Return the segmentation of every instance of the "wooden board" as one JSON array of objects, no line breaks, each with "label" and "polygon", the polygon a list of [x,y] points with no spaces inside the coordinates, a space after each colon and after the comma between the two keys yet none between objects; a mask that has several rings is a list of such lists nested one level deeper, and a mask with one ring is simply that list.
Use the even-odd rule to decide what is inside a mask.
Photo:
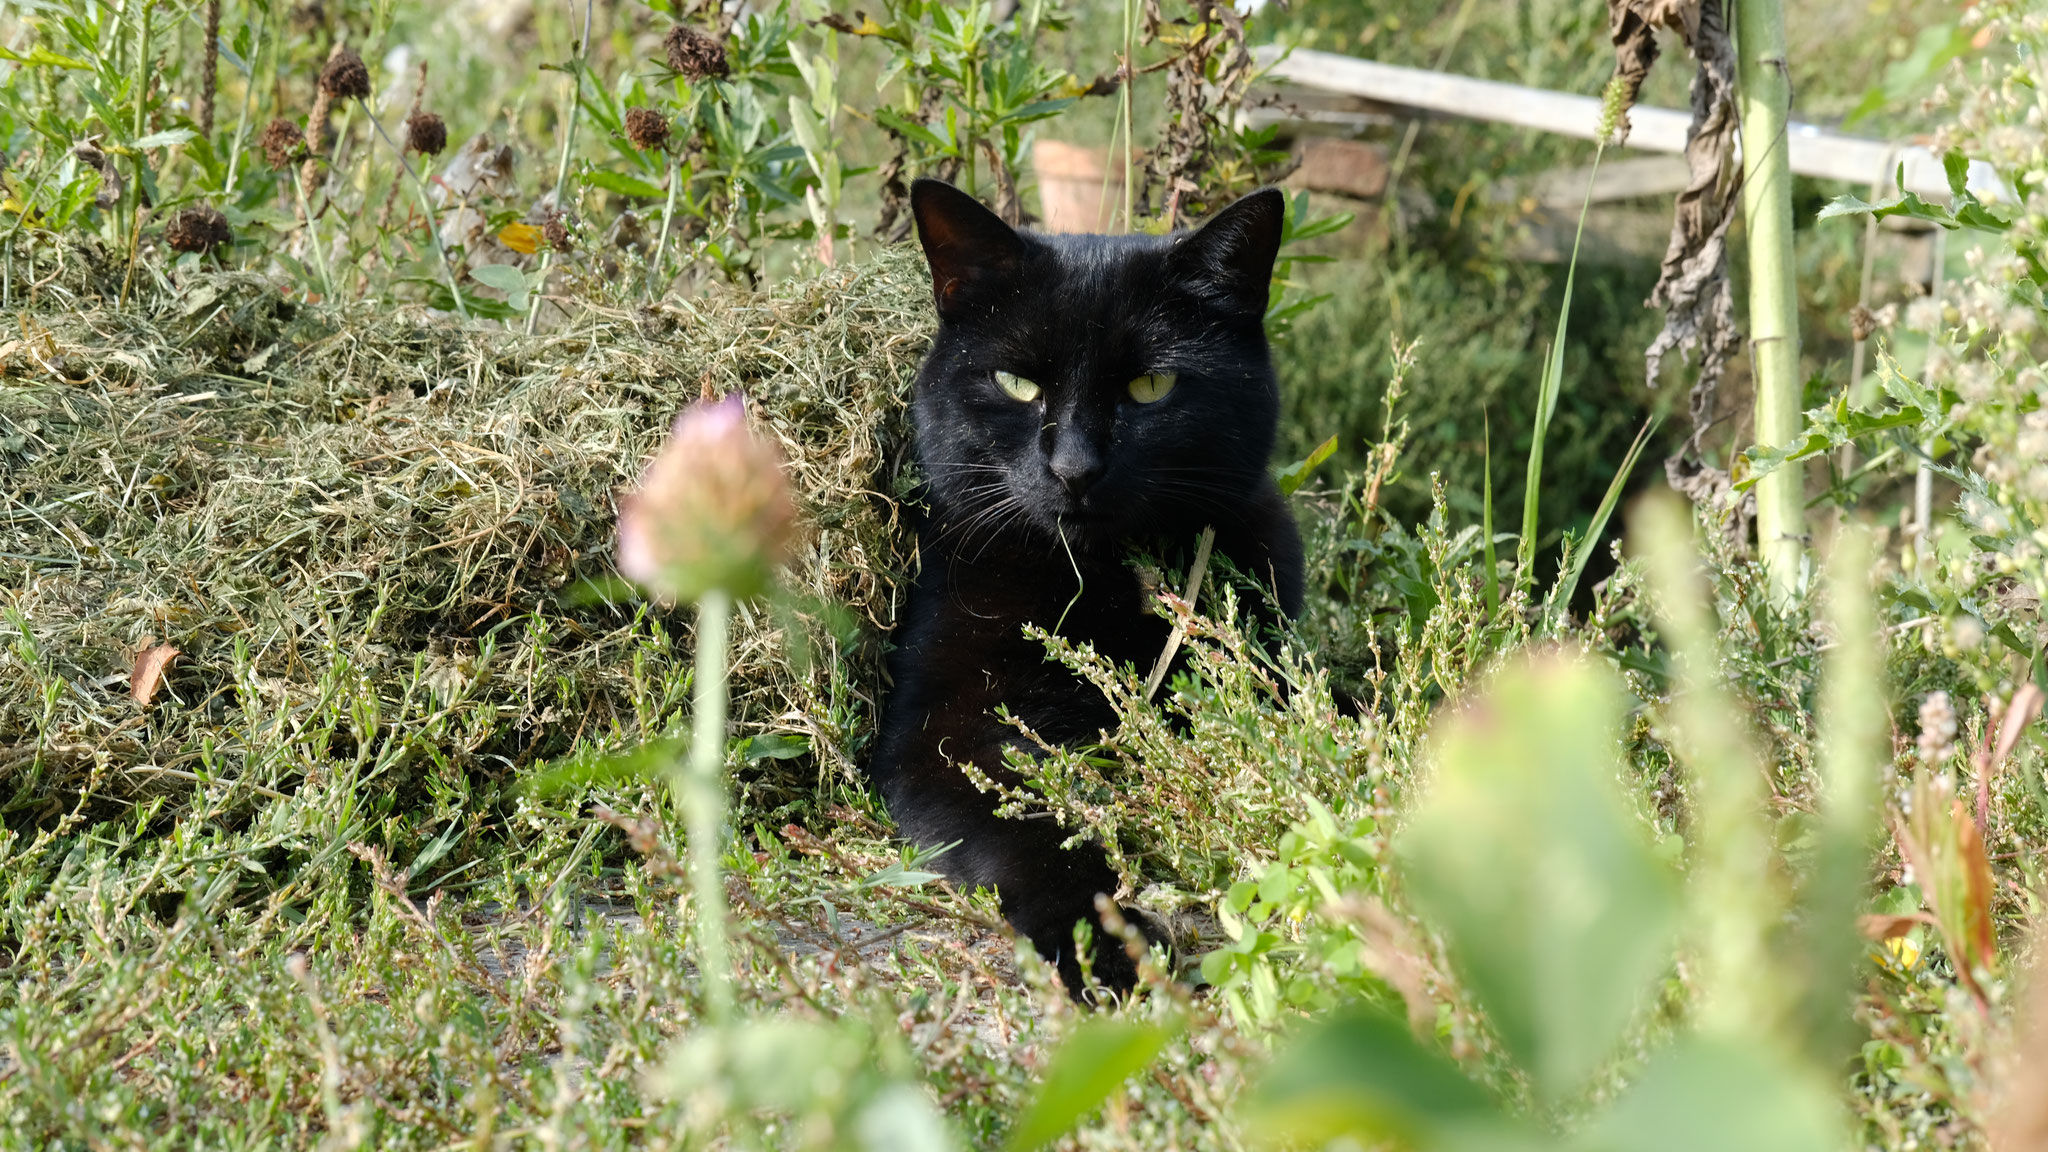
[{"label": "wooden board", "polygon": [[[1377,62],[1325,52],[1263,46],[1253,50],[1266,72],[1263,79],[1417,114],[1445,115],[1505,124],[1584,139],[1596,136],[1601,104],[1596,98]],[[1905,165],[1905,188],[1927,197],[1947,198],[1949,190],[1940,160],[1926,148],[1849,136],[1810,124],[1794,122],[1788,127],[1789,159],[1794,173],[1869,187],[1874,183],[1889,186],[1900,163]],[[1682,153],[1691,114],[1680,110],[1640,105],[1631,110],[1629,148],[1666,153]],[[1989,166],[1973,161],[1970,174],[1971,191],[1988,201],[2007,194]]]}]

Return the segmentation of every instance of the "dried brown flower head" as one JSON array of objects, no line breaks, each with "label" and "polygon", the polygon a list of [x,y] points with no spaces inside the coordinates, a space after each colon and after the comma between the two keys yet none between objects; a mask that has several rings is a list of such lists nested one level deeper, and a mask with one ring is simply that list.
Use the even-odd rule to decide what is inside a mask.
[{"label": "dried brown flower head", "polygon": [[627,110],[624,121],[624,130],[630,142],[637,148],[644,150],[654,150],[662,148],[667,142],[671,134],[671,126],[667,118],[656,110],[644,107],[634,107]]},{"label": "dried brown flower head", "polygon": [[569,253],[574,248],[562,214],[556,213],[548,216],[542,226],[543,239],[558,253]]},{"label": "dried brown flower head", "polygon": [[686,26],[678,25],[669,30],[664,42],[670,69],[695,82],[707,77],[724,78],[729,75],[729,65],[725,48],[720,41]]},{"label": "dried brown flower head", "polygon": [[667,601],[693,601],[710,589],[722,589],[743,600],[766,592],[776,568],[786,559],[795,530],[795,513],[778,446],[749,429],[743,403],[736,393],[721,401],[694,403],[678,417],[669,442],[649,464],[636,489],[619,497],[617,562],[620,572]]},{"label": "dried brown flower head", "polygon": [[359,54],[351,48],[341,47],[331,55],[319,76],[319,86],[325,92],[338,99],[365,99],[371,94],[370,74]]},{"label": "dried brown flower head", "polygon": [[407,147],[414,152],[425,155],[437,155],[445,149],[447,142],[447,125],[440,115],[429,112],[417,112],[406,120],[407,138]]},{"label": "dried brown flower head", "polygon": [[298,126],[288,119],[278,118],[269,122],[260,135],[259,144],[267,162],[274,168],[287,168],[299,159],[304,148],[304,137]]},{"label": "dried brown flower head", "polygon": [[176,251],[184,253],[201,253],[232,243],[233,236],[226,217],[217,209],[209,205],[200,204],[187,207],[173,214],[166,226],[165,237],[169,246]]}]

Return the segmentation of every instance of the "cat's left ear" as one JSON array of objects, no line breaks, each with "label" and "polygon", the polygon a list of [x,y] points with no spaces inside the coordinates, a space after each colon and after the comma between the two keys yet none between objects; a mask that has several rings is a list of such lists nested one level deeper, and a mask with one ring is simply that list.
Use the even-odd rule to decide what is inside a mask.
[{"label": "cat's left ear", "polygon": [[1016,231],[973,197],[940,180],[918,179],[911,185],[911,208],[933,280],[935,302],[941,318],[956,320],[969,315],[971,299],[993,284],[1003,282],[1023,261],[1026,246]]},{"label": "cat's left ear", "polygon": [[1274,263],[1281,243],[1286,202],[1280,190],[1267,187],[1240,198],[1196,230],[1180,238],[1170,258],[1181,276],[1225,293],[1245,307],[1263,316],[1266,307]]}]

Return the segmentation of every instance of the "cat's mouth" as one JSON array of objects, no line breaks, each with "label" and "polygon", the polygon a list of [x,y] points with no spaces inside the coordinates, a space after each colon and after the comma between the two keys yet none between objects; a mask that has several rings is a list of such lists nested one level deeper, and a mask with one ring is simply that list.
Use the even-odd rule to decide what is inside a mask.
[{"label": "cat's mouth", "polygon": [[1053,515],[1051,526],[1055,534],[1074,546],[1090,546],[1112,542],[1124,535],[1121,517],[1101,500],[1074,499],[1064,502],[1064,506]]}]

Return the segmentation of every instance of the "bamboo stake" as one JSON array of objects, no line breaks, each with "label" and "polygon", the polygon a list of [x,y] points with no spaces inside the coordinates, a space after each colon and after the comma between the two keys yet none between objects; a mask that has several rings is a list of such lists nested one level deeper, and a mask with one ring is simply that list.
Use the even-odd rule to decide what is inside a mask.
[{"label": "bamboo stake", "polygon": [[[1749,317],[1755,382],[1754,437],[1759,446],[1784,447],[1799,433],[1801,386],[1787,126],[1791,94],[1783,16],[1779,0],[1737,0],[1741,136],[1744,166],[1743,203],[1749,246]],[[1785,466],[1767,475],[1756,485],[1758,546],[1772,595],[1781,604],[1789,604],[1800,588],[1805,536],[1803,469]]]}]

